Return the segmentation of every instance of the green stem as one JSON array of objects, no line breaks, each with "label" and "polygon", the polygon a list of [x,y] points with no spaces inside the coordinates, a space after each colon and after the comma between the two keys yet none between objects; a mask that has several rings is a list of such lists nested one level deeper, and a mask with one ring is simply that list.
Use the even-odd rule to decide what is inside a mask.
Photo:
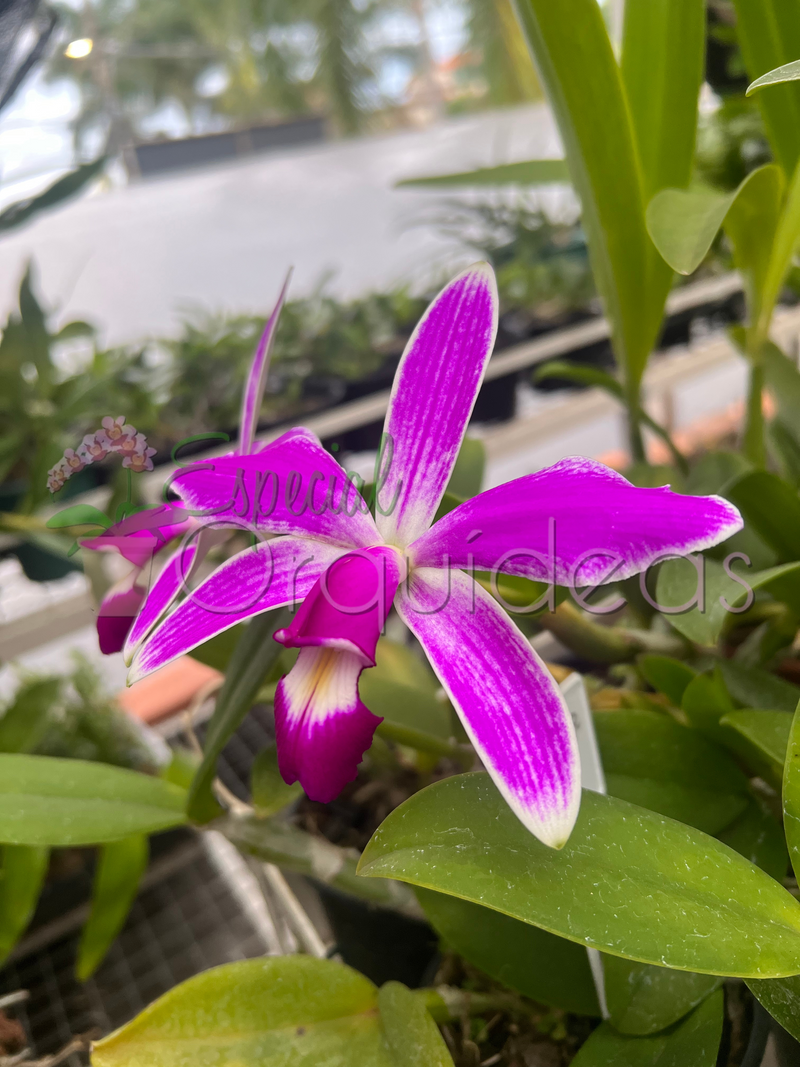
[{"label": "green stem", "polygon": [[629,445],[632,463],[646,463],[646,456],[641,427],[642,416],[640,392],[638,383],[634,384],[626,386],[626,403],[628,415],[628,425]]},{"label": "green stem", "polygon": [[631,661],[639,652],[650,652],[678,658],[685,658],[688,646],[683,640],[675,635],[601,625],[580,611],[570,601],[564,601],[552,612],[545,612],[538,616],[536,621],[578,655],[598,663],[614,663]]},{"label": "green stem", "polygon": [[127,503],[132,505],[132,472],[129,467],[127,470]]},{"label": "green stem", "polygon": [[762,402],[762,395],[764,380],[764,373],[760,355],[754,356],[751,351],[750,356],[751,362],[742,445],[743,454],[758,468],[764,468],[766,464],[764,441],[764,424]]},{"label": "green stem", "polygon": [[469,769],[474,764],[474,753],[469,747],[456,744],[416,729],[407,727],[395,722],[385,719],[377,728],[377,733],[384,738],[405,746],[440,757],[447,757],[458,763],[465,769]]}]

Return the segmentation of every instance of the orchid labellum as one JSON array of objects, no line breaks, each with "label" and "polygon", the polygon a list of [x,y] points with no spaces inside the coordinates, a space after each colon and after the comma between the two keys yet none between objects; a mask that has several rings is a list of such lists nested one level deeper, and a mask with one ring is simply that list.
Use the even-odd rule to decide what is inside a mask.
[{"label": "orchid labellum", "polygon": [[665,554],[684,554],[717,544],[742,527],[738,511],[721,498],[675,495],[668,489],[633,488],[623,477],[595,462],[576,458],[488,490],[433,523],[459,451],[493,346],[497,323],[497,296],[491,268],[479,264],[454,279],[431,304],[408,343],[396,375],[387,413],[374,520],[351,480],[309,431],[296,428],[256,453],[197,463],[182,470],[172,484],[186,508],[206,521],[245,521],[273,538],[228,560],[157,625],[164,601],[147,602],[128,644],[136,680],[244,619],[283,605],[301,603],[292,623],[275,637],[299,653],[295,666],[279,684],[275,704],[279,766],[287,781],[299,780],[311,798],[328,802],[351,780],[380,720],[361,703],[357,687],[361,671],[374,665],[376,643],[392,605],[419,640],[491,777],[517,816],[542,841],[557,848],[566,842],[579,809],[580,772],[573,726],[557,685],[520,630],[470,573],[487,570],[563,584],[597,584],[634,575]]}]

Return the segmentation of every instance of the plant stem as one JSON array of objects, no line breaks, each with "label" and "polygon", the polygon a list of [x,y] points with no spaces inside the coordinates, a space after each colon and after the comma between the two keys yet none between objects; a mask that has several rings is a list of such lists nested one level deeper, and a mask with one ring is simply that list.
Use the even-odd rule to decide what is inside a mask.
[{"label": "plant stem", "polygon": [[628,424],[629,446],[633,464],[646,462],[646,456],[641,428],[642,413],[639,382],[626,384],[626,403],[628,414]]},{"label": "plant stem", "polygon": [[459,763],[465,769],[469,769],[474,763],[474,752],[467,746],[457,744],[418,730],[385,719],[377,728],[377,733],[386,739],[405,746],[440,757],[447,757]]},{"label": "plant stem", "polygon": [[603,663],[613,663],[630,661],[639,653],[644,651],[653,652],[678,658],[685,658],[688,647],[685,641],[675,635],[601,625],[582,613],[570,601],[564,601],[552,612],[544,612],[536,618],[539,623],[578,655],[593,661]]},{"label": "plant stem", "polygon": [[742,449],[745,456],[758,468],[764,468],[766,463],[764,443],[764,424],[762,404],[762,395],[764,380],[763,365],[759,357],[750,352],[751,365],[750,370],[748,392],[742,441]]}]

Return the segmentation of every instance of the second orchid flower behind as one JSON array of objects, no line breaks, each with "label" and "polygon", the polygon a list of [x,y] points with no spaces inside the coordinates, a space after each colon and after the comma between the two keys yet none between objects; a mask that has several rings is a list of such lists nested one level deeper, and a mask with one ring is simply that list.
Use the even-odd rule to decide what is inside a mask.
[{"label": "second orchid flower behind", "polygon": [[599,584],[637,574],[665,554],[681,555],[715,545],[742,527],[739,512],[722,498],[679,496],[665,489],[634,488],[622,476],[591,460],[571,459],[482,493],[433,523],[457,457],[493,346],[497,324],[497,295],[492,269],[481,263],[456,277],[431,304],[409,341],[397,371],[385,424],[385,459],[379,472],[375,520],[348,476],[308,430],[294,429],[260,451],[187,466],[171,483],[186,509],[202,521],[244,523],[274,538],[233,556],[162,620],[164,597],[155,585],[153,605],[137,621],[127,652],[133,659],[131,680],[143,677],[243,619],[278,607],[303,601],[290,626],[275,635],[285,646],[300,649],[295,666],[279,684],[275,704],[279,766],[287,782],[300,781],[310,798],[328,802],[351,780],[379,722],[359,699],[360,672],[374,665],[377,640],[392,605],[419,640],[489,774],[517,816],[542,842],[559,849],[567,840],[578,814],[581,771],[572,723],[557,685],[518,627],[468,572],[487,570],[563,584]]}]

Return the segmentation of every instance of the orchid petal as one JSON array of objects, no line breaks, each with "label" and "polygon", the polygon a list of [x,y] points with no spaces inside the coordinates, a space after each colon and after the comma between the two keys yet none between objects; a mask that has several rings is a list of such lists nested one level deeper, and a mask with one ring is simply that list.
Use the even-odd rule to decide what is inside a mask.
[{"label": "orchid petal", "polygon": [[110,551],[118,553],[138,567],[142,567],[174,538],[182,535],[197,523],[186,511],[171,503],[166,503],[137,512],[110,526],[97,536],[80,540],[81,547],[97,551]]},{"label": "orchid petal", "polygon": [[427,569],[413,571],[407,588],[402,588],[395,602],[399,613],[422,645],[434,669],[454,705],[481,760],[514,813],[534,835],[550,847],[561,848],[569,836],[577,816],[580,799],[580,768],[574,728],[559,688],[535,652],[511,620],[482,588],[460,571],[445,572]]},{"label": "orchid petal", "polygon": [[181,591],[185,589],[198,554],[198,542],[182,546],[170,557],[152,585],[128,635],[124,650],[124,656],[126,663],[130,664],[135,649],[163,615]]},{"label": "orchid petal", "polygon": [[549,468],[486,491],[449,512],[408,549],[412,566],[479,569],[572,586],[586,586],[621,580],[646,569],[662,556],[684,555],[719,544],[742,527],[742,518],[735,507],[718,496],[699,497],[675,494],[668,488],[636,488],[618,473],[592,460],[572,457]]},{"label": "orchid petal", "polygon": [[493,346],[497,327],[497,294],[493,272],[487,264],[478,264],[453,279],[430,305],[411,336],[396,373],[384,429],[386,434],[378,479],[377,525],[385,541],[403,548],[421,535],[433,520],[455,464]]},{"label": "orchid petal", "polygon": [[359,698],[357,684],[364,665],[362,657],[355,653],[317,646],[301,648],[298,658],[290,673],[279,682],[275,699],[275,724],[279,771],[288,785],[299,780],[310,799],[324,803],[332,801],[347,783],[355,779],[364,751],[370,746],[375,729],[382,720],[370,712]]},{"label": "orchid petal", "polygon": [[257,614],[298,601],[305,597],[322,573],[342,552],[342,548],[299,538],[278,538],[242,552],[227,561],[202,583],[153,631],[136,652],[129,676],[129,685],[236,624]]},{"label": "orchid petal", "polygon": [[253,358],[243,396],[240,424],[238,452],[244,454],[251,453],[264,391],[267,380],[272,345],[277,328],[279,318],[286,296],[291,275],[291,268],[287,274],[277,302],[267,322]]},{"label": "orchid petal", "polygon": [[170,484],[192,514],[216,521],[277,534],[308,536],[350,548],[365,548],[379,544],[381,540],[366,504],[344,471],[310,431],[296,427],[257,453],[246,455],[232,455],[190,465],[177,472]]},{"label": "orchid petal", "polygon": [[126,637],[135,619],[145,597],[145,590],[136,584],[136,580],[139,576],[139,570],[133,570],[124,578],[109,588],[100,605],[96,624],[101,654],[109,655],[121,651],[124,645]]},{"label": "orchid petal", "polygon": [[401,576],[402,562],[398,552],[390,548],[379,547],[362,552],[345,554],[333,563],[305,598],[290,626],[275,633],[275,639],[287,647],[298,648],[318,646],[332,648],[352,653],[361,659],[362,667],[375,665],[376,646],[392,604]]}]

